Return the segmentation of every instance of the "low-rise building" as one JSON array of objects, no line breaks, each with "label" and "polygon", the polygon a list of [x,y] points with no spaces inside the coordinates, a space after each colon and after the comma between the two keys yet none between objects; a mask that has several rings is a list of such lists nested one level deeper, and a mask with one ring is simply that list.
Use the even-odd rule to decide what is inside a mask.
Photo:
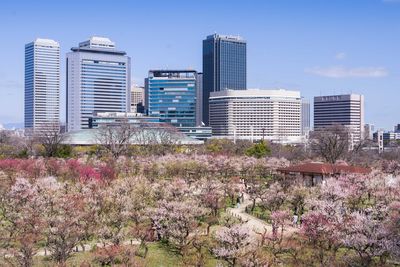
[{"label": "low-rise building", "polygon": [[400,132],[386,131],[388,132],[378,131],[373,134],[373,139],[375,142],[379,142],[378,141],[379,132],[381,132],[384,144],[385,143],[389,143],[387,142],[393,141],[400,140]]},{"label": "low-rise building", "polygon": [[119,126],[123,124],[128,124],[132,125],[136,127],[142,127],[158,129],[168,128],[172,129],[172,128],[190,137],[200,140],[204,140],[208,139],[212,137],[212,131],[211,127],[199,126],[175,127],[173,125],[164,122],[158,117],[145,116],[145,115],[141,113],[123,112],[103,112],[99,113],[95,113],[89,120],[89,128],[98,128],[104,126]]},{"label": "low-rise building", "polygon": [[95,114],[89,118],[89,128],[97,128],[100,126],[116,126],[120,125],[124,123],[134,124],[138,126],[142,126],[144,124],[148,125],[152,125],[155,127],[160,127],[160,121],[159,117],[153,117],[145,116],[141,113],[123,112],[100,112]]},{"label": "low-rise building", "polygon": [[303,180],[304,184],[307,186],[314,186],[320,183],[325,179],[333,176],[337,176],[343,174],[367,174],[371,172],[371,169],[357,166],[353,166],[342,164],[330,164],[315,162],[309,162],[311,163],[306,163],[287,167],[278,169],[278,172],[280,172],[287,176],[295,178],[297,177]]}]

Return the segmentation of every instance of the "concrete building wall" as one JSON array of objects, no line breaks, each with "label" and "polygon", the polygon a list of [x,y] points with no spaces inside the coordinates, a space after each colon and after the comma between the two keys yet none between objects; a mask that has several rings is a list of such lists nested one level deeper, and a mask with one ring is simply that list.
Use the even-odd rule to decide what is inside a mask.
[{"label": "concrete building wall", "polygon": [[248,90],[228,90],[211,93],[210,100],[210,125],[212,128],[214,136],[255,140],[264,138],[268,140],[284,143],[301,142],[301,98],[300,93],[296,91],[278,90],[270,90],[250,89]]}]

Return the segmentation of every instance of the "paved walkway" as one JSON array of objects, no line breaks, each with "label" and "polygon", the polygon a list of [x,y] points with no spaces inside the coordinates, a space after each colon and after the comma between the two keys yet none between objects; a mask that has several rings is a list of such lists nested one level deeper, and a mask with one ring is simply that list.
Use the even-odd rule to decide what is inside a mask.
[{"label": "paved walkway", "polygon": [[[241,218],[241,220],[245,222],[245,226],[246,226],[250,229],[252,229],[254,234],[256,235],[258,233],[263,233],[266,229],[269,234],[273,233],[272,232],[272,226],[266,222],[253,216],[245,212],[246,207],[252,205],[252,201],[248,199],[248,198],[245,194],[244,197],[244,201],[237,207],[233,208],[229,208],[228,207],[227,212],[236,217]],[[286,226],[285,229],[285,235],[291,233],[298,231],[300,229],[290,226]]]}]

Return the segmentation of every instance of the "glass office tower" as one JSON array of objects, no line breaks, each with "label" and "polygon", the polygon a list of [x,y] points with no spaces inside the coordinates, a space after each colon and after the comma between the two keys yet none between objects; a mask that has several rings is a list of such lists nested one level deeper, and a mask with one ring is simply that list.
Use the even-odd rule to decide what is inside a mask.
[{"label": "glass office tower", "polygon": [[207,37],[203,42],[203,114],[203,122],[208,125],[209,121],[209,100],[210,92],[220,91],[229,89],[232,90],[246,90],[246,41],[238,36],[231,36],[214,34]]},{"label": "glass office tower", "polygon": [[93,37],[79,44],[79,47],[71,48],[72,52],[67,54],[67,125],[68,131],[71,131],[89,128],[89,120],[95,113],[102,112],[126,112],[130,111],[130,59],[124,51],[119,51],[115,49],[115,43],[108,38],[98,37]]},{"label": "glass office tower", "polygon": [[161,122],[169,123],[177,127],[192,127],[196,126],[196,84],[197,72],[193,70],[149,70],[149,77],[145,79],[146,94],[146,106],[148,109],[149,116],[155,117],[159,117]]},{"label": "glass office tower", "polygon": [[60,48],[59,43],[53,40],[45,39],[38,39],[25,45],[25,84],[24,127],[29,131],[35,131],[53,124],[58,124],[60,119],[60,112],[59,108],[60,104]]}]

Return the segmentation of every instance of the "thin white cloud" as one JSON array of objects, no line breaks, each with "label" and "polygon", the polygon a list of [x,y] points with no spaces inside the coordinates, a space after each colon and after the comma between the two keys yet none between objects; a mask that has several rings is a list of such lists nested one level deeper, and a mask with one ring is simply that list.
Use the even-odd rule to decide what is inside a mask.
[{"label": "thin white cloud", "polygon": [[308,73],[320,76],[334,78],[350,78],[354,77],[367,78],[377,78],[384,77],[388,75],[388,73],[386,69],[382,67],[365,67],[351,68],[347,68],[339,66],[329,67],[325,68],[317,67],[306,69],[305,72]]},{"label": "thin white cloud", "polygon": [[335,56],[336,59],[338,60],[342,60],[346,58],[346,53],[344,52],[338,52]]}]

